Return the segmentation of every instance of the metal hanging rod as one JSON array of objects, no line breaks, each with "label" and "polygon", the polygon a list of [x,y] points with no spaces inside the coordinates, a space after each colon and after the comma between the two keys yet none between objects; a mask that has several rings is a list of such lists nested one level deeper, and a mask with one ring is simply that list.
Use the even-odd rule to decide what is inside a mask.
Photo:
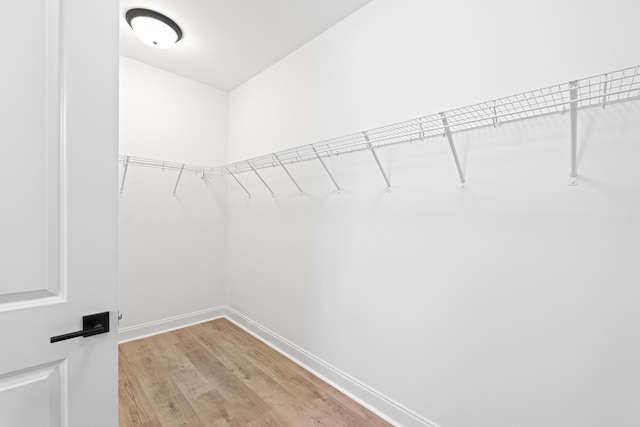
[{"label": "metal hanging rod", "polygon": [[[374,153],[380,148],[438,137],[445,137],[450,144],[463,189],[466,182],[453,143],[452,134],[487,127],[496,127],[502,124],[554,114],[570,113],[571,138],[569,183],[577,185],[576,155],[577,133],[577,111],[597,107],[603,108],[612,104],[640,99],[640,65],[551,86],[393,124],[316,143],[304,145],[216,167],[199,166],[121,155],[120,162],[124,167],[138,166],[195,173],[210,176],[232,176],[242,187],[251,196],[238,179],[239,174],[253,172],[259,177],[273,196],[273,192],[257,171],[263,169],[281,167],[289,174],[286,165],[319,159],[338,191],[339,187],[323,159],[334,156],[368,150]],[[385,174],[385,179],[389,188],[390,184]]]}]

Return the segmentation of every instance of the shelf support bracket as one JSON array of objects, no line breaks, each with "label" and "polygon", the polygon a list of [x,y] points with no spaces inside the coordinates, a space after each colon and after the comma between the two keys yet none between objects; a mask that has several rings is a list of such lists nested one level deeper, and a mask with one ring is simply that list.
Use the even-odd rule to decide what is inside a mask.
[{"label": "shelf support bracket", "polygon": [[387,192],[391,192],[391,185],[388,177],[384,170],[376,152],[370,141],[369,137],[366,131],[365,132],[364,130],[363,135],[366,141],[368,149],[370,150],[383,177],[387,185]]},{"label": "shelf support bracket", "polygon": [[444,128],[446,137],[447,137],[449,144],[458,172],[460,180],[460,189],[465,189],[466,187],[465,177],[460,164],[456,149],[445,112],[441,112],[440,114]]},{"label": "shelf support bracket", "polygon": [[129,160],[130,156],[126,156],[124,164],[124,168],[121,185],[120,189],[120,193],[123,193],[125,182],[126,177],[128,169],[129,164]]},{"label": "shelf support bracket", "polygon": [[492,108],[493,112],[493,116],[492,120],[493,124],[493,127],[496,128],[498,124],[497,111],[496,102],[494,99]]},{"label": "shelf support bracket", "polygon": [[176,197],[176,193],[178,186],[179,183],[185,167],[185,164],[182,164],[177,180],[173,190],[173,197]]},{"label": "shelf support bracket", "polygon": [[606,105],[607,95],[608,76],[608,74],[605,74],[605,78],[603,90],[602,103],[602,108],[604,109]]},{"label": "shelf support bracket", "polygon": [[247,194],[249,198],[251,198],[251,194],[249,192],[245,187],[234,174],[230,171],[228,167],[225,167],[225,169],[228,173],[239,185]]},{"label": "shelf support bracket", "polygon": [[265,186],[271,194],[273,198],[275,195],[274,193],[265,181],[258,172],[254,166],[250,161],[247,161],[247,163],[256,175]]},{"label": "shelf support bracket", "polygon": [[570,91],[570,104],[571,126],[571,169],[569,179],[569,185],[574,186],[578,185],[577,166],[577,115],[578,81],[572,81],[569,83]]},{"label": "shelf support bracket", "polygon": [[328,175],[339,193],[341,192],[341,190],[338,184],[329,170],[322,158],[319,154],[316,149],[313,145],[310,145],[316,156],[319,161]]},{"label": "shelf support bracket", "polygon": [[293,177],[285,166],[284,164],[274,152],[273,156],[295,185],[299,191],[301,196],[305,193],[303,191],[301,188]]}]

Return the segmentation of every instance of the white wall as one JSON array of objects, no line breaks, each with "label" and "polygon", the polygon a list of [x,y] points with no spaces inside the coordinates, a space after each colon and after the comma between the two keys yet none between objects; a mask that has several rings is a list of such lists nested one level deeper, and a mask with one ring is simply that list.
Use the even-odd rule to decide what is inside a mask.
[{"label": "white wall", "polygon": [[[579,113],[579,187],[567,187],[569,130],[568,116],[549,117],[455,136],[469,184],[466,191],[458,191],[456,172],[445,139],[380,151],[395,190],[389,194],[369,152],[332,158],[329,165],[345,192],[337,196],[319,163],[297,164],[290,169],[308,194],[301,198],[282,170],[266,170],[264,176],[278,196],[273,200],[255,177],[242,175],[253,196],[250,200],[232,180],[228,185],[227,302],[231,307],[422,416],[446,427],[637,426],[640,422],[635,403],[639,400],[640,314],[634,306],[639,297],[640,270],[635,259],[640,251],[640,176],[636,163],[640,155],[638,115],[638,103]],[[427,2],[416,0],[377,0],[230,94],[229,159],[239,159],[618,68],[638,64],[639,27],[633,24],[640,5],[632,1],[594,2]]]},{"label": "white wall", "polygon": [[623,68],[640,63],[640,28],[635,19],[640,13],[640,3],[635,0],[596,1],[544,0],[532,2],[501,0],[475,1],[375,0],[357,12],[232,92],[230,97],[229,160],[234,161],[294,146],[321,140],[517,93],[536,88]]},{"label": "white wall", "polygon": [[[225,294],[224,283],[226,218],[225,198],[226,190],[223,180],[203,179],[189,173],[183,174],[176,197],[171,197],[178,173],[130,166],[128,170],[124,190],[120,198],[120,289],[120,308],[124,317],[120,327],[125,329],[206,310],[224,304]],[[227,93],[121,56],[120,81],[120,153],[125,154],[200,165],[222,164],[226,161]],[[150,331],[140,328],[141,334]]]},{"label": "white wall", "polygon": [[120,83],[120,150],[122,154],[207,166],[217,166],[226,162],[228,94],[220,90],[137,61],[121,56],[120,61],[121,78]]},{"label": "white wall", "polygon": [[636,164],[640,154],[639,104],[580,113],[581,157],[579,187],[567,187],[569,118],[561,116],[456,136],[469,181],[467,191],[458,190],[455,168],[445,140],[381,151],[384,164],[388,169],[395,189],[389,194],[369,152],[334,158],[330,165],[345,192],[338,196],[318,163],[292,165],[291,171],[308,194],[301,198],[281,170],[269,170],[263,175],[279,197],[272,199],[258,181],[247,176],[244,181],[254,196],[250,201],[239,187],[229,184],[228,253],[227,281],[229,305],[269,329],[443,427],[637,426],[640,371],[640,313],[637,309],[640,278],[637,256],[640,251],[640,174]]}]

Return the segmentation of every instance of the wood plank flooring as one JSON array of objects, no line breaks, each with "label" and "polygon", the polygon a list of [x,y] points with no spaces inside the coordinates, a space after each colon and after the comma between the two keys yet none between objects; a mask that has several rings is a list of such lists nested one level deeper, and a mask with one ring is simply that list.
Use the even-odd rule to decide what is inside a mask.
[{"label": "wood plank flooring", "polygon": [[164,427],[190,427],[229,426],[257,427],[262,426],[292,427],[311,426],[354,426],[373,427],[390,425],[372,413],[227,320],[221,319],[119,345],[119,426]]}]

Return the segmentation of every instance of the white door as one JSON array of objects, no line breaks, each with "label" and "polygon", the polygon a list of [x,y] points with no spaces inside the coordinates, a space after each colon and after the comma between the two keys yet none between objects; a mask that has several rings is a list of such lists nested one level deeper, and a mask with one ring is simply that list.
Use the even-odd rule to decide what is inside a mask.
[{"label": "white door", "polygon": [[[2,2],[0,33],[0,292],[0,427],[116,427],[117,423],[117,195],[118,0],[15,0]],[[82,329],[82,316],[109,311],[111,332],[50,343],[51,337]]]}]

